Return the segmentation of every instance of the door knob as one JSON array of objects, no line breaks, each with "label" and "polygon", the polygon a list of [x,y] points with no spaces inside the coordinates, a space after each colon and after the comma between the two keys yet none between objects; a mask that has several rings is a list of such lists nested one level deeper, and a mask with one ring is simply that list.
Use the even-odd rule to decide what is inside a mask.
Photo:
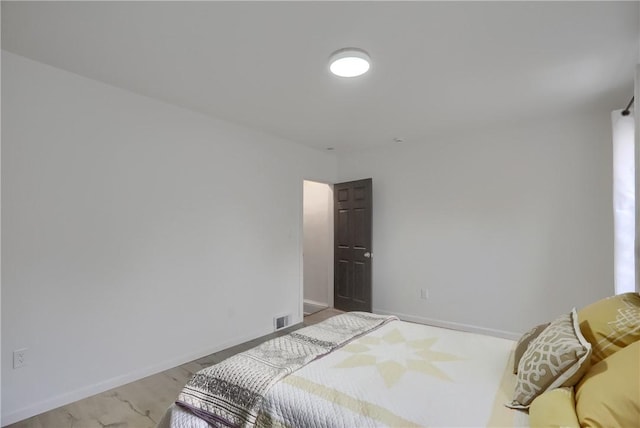
[{"label": "door knob", "polygon": [[372,253],[368,252],[365,252],[364,255],[365,258],[372,258]]}]

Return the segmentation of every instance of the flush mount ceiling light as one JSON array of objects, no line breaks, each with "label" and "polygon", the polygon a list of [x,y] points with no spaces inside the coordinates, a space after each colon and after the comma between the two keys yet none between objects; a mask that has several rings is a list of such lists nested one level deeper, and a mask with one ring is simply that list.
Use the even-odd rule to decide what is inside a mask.
[{"label": "flush mount ceiling light", "polygon": [[335,75],[341,77],[356,77],[362,75],[368,71],[370,67],[370,57],[364,50],[357,48],[344,48],[333,53],[330,57],[330,63],[329,70]]}]

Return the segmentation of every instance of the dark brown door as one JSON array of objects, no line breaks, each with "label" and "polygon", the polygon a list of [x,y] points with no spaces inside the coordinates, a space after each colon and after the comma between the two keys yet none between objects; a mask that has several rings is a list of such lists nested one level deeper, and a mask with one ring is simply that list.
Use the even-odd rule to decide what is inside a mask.
[{"label": "dark brown door", "polygon": [[336,309],[347,311],[362,311],[371,312],[372,308],[371,276],[372,246],[372,179],[366,179],[357,181],[334,184],[335,239],[334,284],[334,305]]}]

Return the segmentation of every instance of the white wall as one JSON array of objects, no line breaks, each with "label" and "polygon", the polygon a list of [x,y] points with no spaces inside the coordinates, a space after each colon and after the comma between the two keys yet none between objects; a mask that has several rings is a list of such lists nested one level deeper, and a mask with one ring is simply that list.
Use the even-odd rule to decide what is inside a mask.
[{"label": "white wall", "polygon": [[[2,328],[2,296],[2,269],[1,244],[0,246],[0,333]],[[0,342],[0,423],[1,425],[2,405],[2,387],[1,389],[2,381],[1,371],[3,356],[1,339]],[[1,188],[1,169],[1,136],[0,139],[0,190]],[[0,55],[0,81],[2,77],[2,71],[1,73],[2,65],[2,55]],[[1,106],[0,109],[0,131],[2,128],[2,121]],[[1,21],[1,8],[0,6],[0,23]],[[0,243],[1,241],[1,228],[0,226]],[[0,211],[0,225],[1,223],[1,209]],[[0,84],[0,95],[2,91]],[[0,201],[1,199],[1,189],[0,191]]]},{"label": "white wall", "polygon": [[[292,313],[294,322],[301,322],[302,184],[306,176],[330,182],[335,178],[335,159],[329,154],[309,149],[59,70],[3,51],[2,66],[2,397],[3,425],[272,331],[274,314]],[[11,352],[28,347],[28,367],[12,370]]]},{"label": "white wall", "polygon": [[[634,104],[635,126],[635,167],[636,176],[635,189],[636,201],[635,208],[636,206],[635,245],[635,249],[636,261],[635,266],[636,270],[635,281],[635,288],[637,292],[640,292],[640,108],[637,108]],[[640,103],[640,64],[636,65],[634,83],[634,100]]]},{"label": "white wall", "polygon": [[333,196],[331,187],[327,184],[310,181],[304,181],[304,222],[304,300],[329,306],[332,302],[329,294],[333,284]]},{"label": "white wall", "polygon": [[[415,141],[371,151],[341,156],[338,161],[339,180],[345,181],[367,177],[373,177],[373,303],[374,311],[402,314],[408,319],[435,321],[444,325],[474,326],[492,333],[512,337],[538,323],[613,293],[612,156],[609,109],[595,114],[560,118],[443,140]],[[419,299],[421,287],[428,288],[430,299]]]}]

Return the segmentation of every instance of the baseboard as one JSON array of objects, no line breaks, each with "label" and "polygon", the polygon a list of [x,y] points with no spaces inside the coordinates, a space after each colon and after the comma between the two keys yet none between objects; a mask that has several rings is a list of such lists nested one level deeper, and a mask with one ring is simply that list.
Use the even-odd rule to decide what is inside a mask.
[{"label": "baseboard", "polygon": [[[90,386],[84,387],[31,404],[20,409],[2,416],[2,427],[6,426],[74,402],[147,377],[181,365],[186,363],[260,337],[274,333],[270,325],[269,327],[258,332],[241,337],[198,352],[187,354],[147,367],[133,371],[127,374],[114,377]],[[301,322],[283,329],[283,331],[291,330],[301,327]]]},{"label": "baseboard", "polygon": [[459,323],[439,320],[413,315],[406,314],[380,309],[374,309],[372,312],[385,315],[394,315],[404,321],[412,322],[460,331],[482,334],[512,340],[518,340],[522,334],[500,330]]},{"label": "baseboard", "polygon": [[328,303],[324,303],[309,299],[304,299],[304,303],[313,304],[311,305],[320,306],[329,307]]}]

